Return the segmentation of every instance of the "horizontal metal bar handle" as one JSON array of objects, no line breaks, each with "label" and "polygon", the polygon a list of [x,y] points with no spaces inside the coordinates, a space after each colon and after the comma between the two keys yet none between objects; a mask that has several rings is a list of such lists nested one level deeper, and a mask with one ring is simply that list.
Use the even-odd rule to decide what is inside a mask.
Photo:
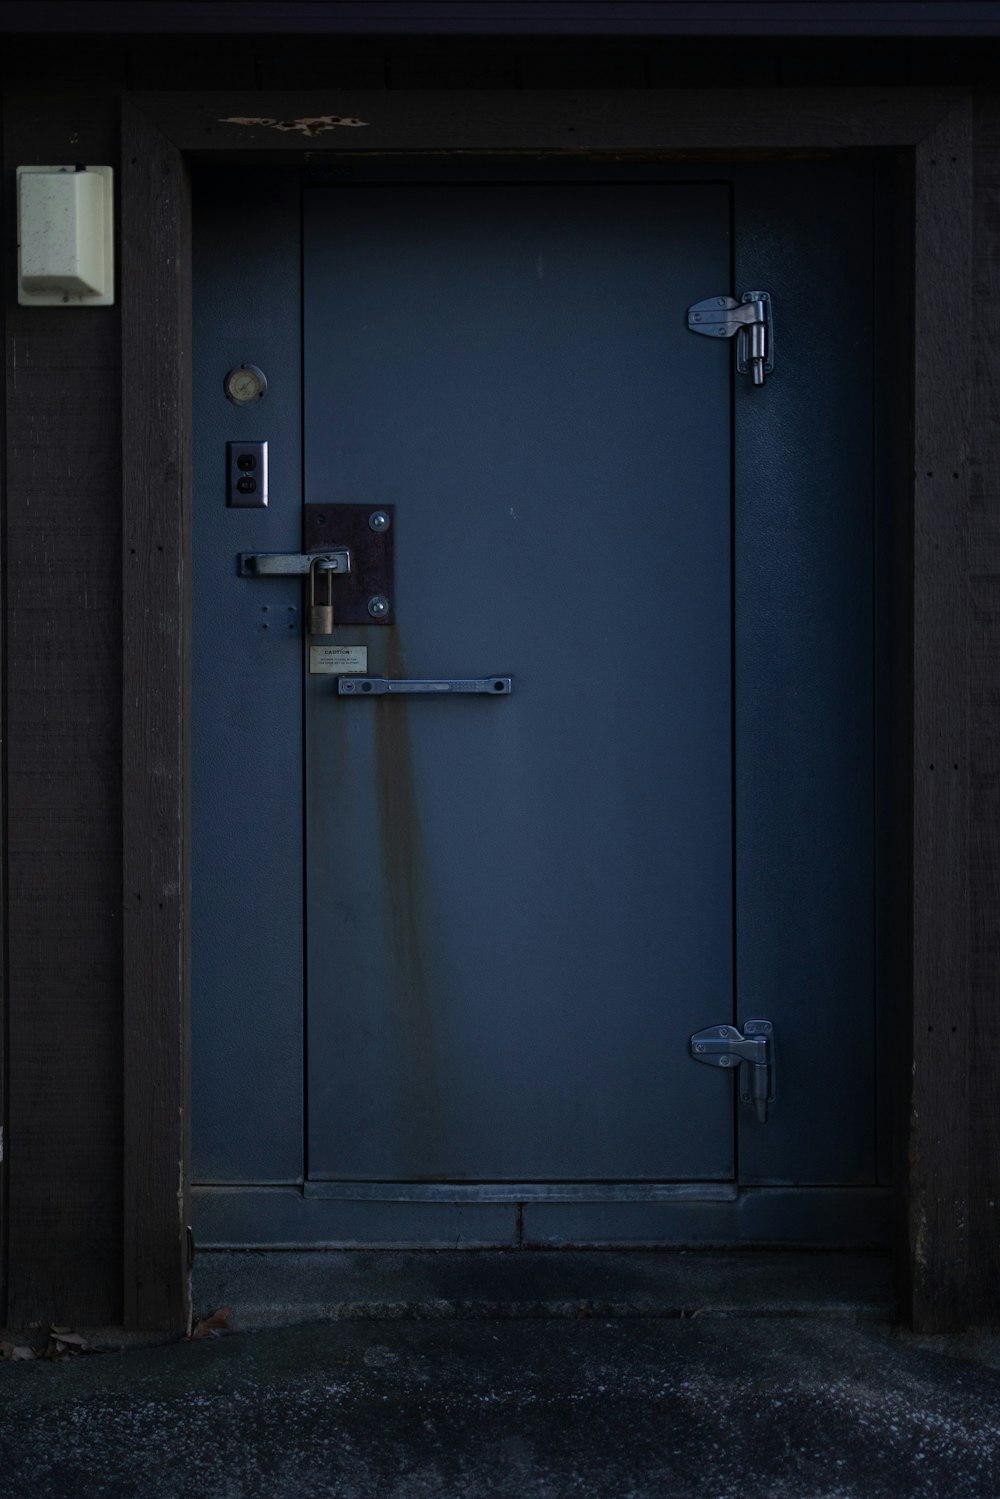
[{"label": "horizontal metal bar handle", "polygon": [[373,677],[341,676],[338,680],[338,694],[352,696],[399,695],[483,694],[492,696],[509,695],[512,689],[512,679],[508,677],[486,677],[475,679],[397,679]]}]

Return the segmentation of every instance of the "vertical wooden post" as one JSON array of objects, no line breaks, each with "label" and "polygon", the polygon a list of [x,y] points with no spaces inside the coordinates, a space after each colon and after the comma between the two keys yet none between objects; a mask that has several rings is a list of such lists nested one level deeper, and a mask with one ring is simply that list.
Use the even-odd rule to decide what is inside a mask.
[{"label": "vertical wooden post", "polygon": [[123,518],[123,775],[124,1055],[124,1301],[126,1326],[182,1331],[191,1316],[187,1248],[189,1152],[188,928],[190,517],[190,261],[189,196],[182,153],[140,112],[126,103],[122,131]]},{"label": "vertical wooden post", "polygon": [[970,1023],[969,956],[968,572],[966,554],[968,474],[968,417],[971,361],[972,137],[971,103],[955,106],[915,148],[914,350],[913,862],[912,925],[913,1058],[909,1150],[909,1195],[912,1320],[918,1331],[942,1331],[963,1326],[968,1319],[970,1101],[969,1096]]},{"label": "vertical wooden post", "polygon": [[972,346],[974,357],[970,438],[972,482],[969,501],[970,641],[970,815],[971,991],[975,1042],[969,1055],[970,1144],[970,1287],[974,1320],[998,1321],[997,1245],[1000,1240],[1000,1010],[997,1000],[1000,934],[1000,693],[997,689],[997,664],[1000,659],[1000,426],[997,422],[997,395],[1000,383],[1000,96],[990,91],[976,97],[975,187],[976,191]]}]

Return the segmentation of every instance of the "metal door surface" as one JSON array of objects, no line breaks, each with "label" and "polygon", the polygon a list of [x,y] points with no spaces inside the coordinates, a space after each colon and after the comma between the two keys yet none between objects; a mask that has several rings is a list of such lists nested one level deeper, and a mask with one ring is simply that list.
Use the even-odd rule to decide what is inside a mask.
[{"label": "metal door surface", "polygon": [[[196,1232],[204,1243],[873,1242],[884,1232],[884,1156],[876,1097],[876,488],[872,172],[846,167],[807,187],[788,169],[758,169],[751,198],[734,174],[553,172],[427,173],[422,181],[344,168],[312,184],[278,171],[210,178],[196,198],[194,788],[194,1036]],[[316,506],[386,507],[396,560],[389,621],[338,625],[322,641],[305,636],[300,579],[239,577],[239,553],[316,550]],[[685,309],[707,295],[744,291],[736,272],[775,293],[778,371],[761,390],[736,377],[731,352],[687,331]],[[738,1103],[731,1076],[692,1061],[693,1032],[755,1015],[776,1020],[778,1093],[767,1125]],[[345,696],[308,647],[359,647],[370,678],[512,678],[510,695]],[[219,484],[226,440],[269,441],[268,509],[227,508]],[[243,362],[266,367],[267,396],[245,407],[226,401],[222,375]],[[269,210],[234,263],[228,234],[250,185]],[[819,284],[853,306],[854,326],[823,331],[807,311]],[[830,1047],[847,1031],[835,1098],[817,1087]],[[827,366],[821,393],[805,382],[821,350]]]},{"label": "metal door surface", "polygon": [[342,642],[368,644],[370,671],[392,677],[513,676],[510,697],[343,698],[328,677],[310,676],[306,690],[309,1177],[314,1179],[518,1182],[727,1178],[733,1174],[732,1123],[723,1078],[703,1078],[686,1055],[690,1032],[732,1009],[729,372],[723,359],[696,359],[679,309],[693,284],[723,285],[729,270],[729,198],[724,186],[489,185],[310,191],[305,202],[305,501],[393,504],[397,579],[393,626],[335,630]]}]

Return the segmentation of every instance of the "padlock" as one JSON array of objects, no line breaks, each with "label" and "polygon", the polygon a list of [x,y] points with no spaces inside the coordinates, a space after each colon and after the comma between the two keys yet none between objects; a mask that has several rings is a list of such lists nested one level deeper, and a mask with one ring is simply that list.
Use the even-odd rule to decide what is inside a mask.
[{"label": "padlock", "polygon": [[[333,633],[334,619],[332,584],[332,570],[328,564],[324,565],[323,559],[319,558],[310,566],[309,583],[308,634],[318,636],[325,636]],[[327,603],[317,604],[315,600],[317,570],[321,571],[326,578],[326,593]]]}]

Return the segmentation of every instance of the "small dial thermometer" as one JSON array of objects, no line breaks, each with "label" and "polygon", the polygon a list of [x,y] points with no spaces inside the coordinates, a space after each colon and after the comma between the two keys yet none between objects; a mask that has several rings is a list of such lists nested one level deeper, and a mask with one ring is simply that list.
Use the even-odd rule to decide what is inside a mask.
[{"label": "small dial thermometer", "polygon": [[261,369],[251,364],[242,364],[230,370],[224,379],[224,391],[229,400],[237,405],[248,405],[263,398],[267,388],[266,377]]}]

